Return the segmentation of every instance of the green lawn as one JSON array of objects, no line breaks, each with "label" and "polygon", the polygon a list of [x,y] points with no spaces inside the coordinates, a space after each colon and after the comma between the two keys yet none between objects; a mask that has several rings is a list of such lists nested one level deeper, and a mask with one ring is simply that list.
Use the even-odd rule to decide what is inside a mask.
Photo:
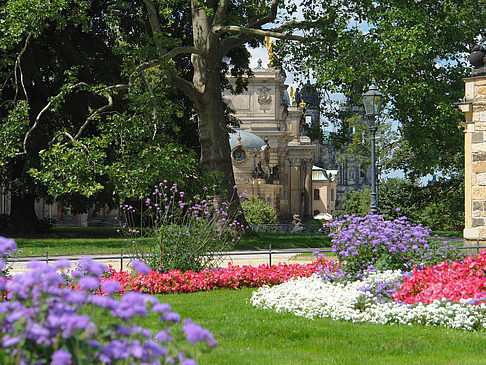
[{"label": "green lawn", "polygon": [[[161,301],[170,303],[175,311],[179,312],[183,318],[190,317],[197,323],[209,329],[219,342],[219,347],[199,358],[199,364],[404,364],[484,364],[486,357],[486,337],[484,332],[467,332],[417,326],[390,326],[363,324],[317,319],[309,320],[289,314],[272,312],[253,308],[248,302],[253,289],[243,289],[235,291],[223,290],[186,294],[158,296]],[[150,320],[145,320],[143,325],[153,330],[157,330],[157,321],[153,316]]]},{"label": "green lawn", "polygon": [[[78,255],[119,254],[122,247],[125,252],[129,252],[129,242],[125,242],[122,236],[116,232],[116,228],[110,227],[56,227],[51,234],[28,238],[24,237],[15,238],[19,248],[24,251],[24,256],[45,256],[48,249],[49,256],[64,255]],[[330,247],[330,238],[324,235],[293,234],[283,233],[259,233],[254,236],[243,237],[234,249],[268,249],[271,243],[273,249],[284,248]],[[141,239],[140,243],[150,245],[150,239]]]}]

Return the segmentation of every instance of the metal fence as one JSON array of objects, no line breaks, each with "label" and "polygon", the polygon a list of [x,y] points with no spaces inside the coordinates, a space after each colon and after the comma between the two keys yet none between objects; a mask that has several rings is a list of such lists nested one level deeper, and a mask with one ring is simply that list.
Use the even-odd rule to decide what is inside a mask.
[{"label": "metal fence", "polygon": [[255,232],[267,232],[290,233],[299,233],[312,234],[321,233],[317,231],[319,231],[323,226],[315,225],[310,226],[305,225],[301,226],[297,226],[293,224],[252,224],[251,227]]},{"label": "metal fence", "polygon": [[[278,250],[272,249],[272,245],[270,243],[268,250],[264,249],[251,251],[240,251],[222,252],[212,253],[209,255],[220,256],[267,255],[268,257],[268,264],[272,266],[272,258],[279,255],[286,254],[308,254],[317,251],[320,253],[331,253],[332,251],[331,247],[308,249],[284,250],[280,249]],[[50,257],[47,249],[46,251],[46,255],[42,257],[18,258],[12,259],[11,262],[27,262],[35,259],[47,262],[54,261],[61,259],[73,260],[74,261],[78,260],[83,257]],[[124,260],[130,260],[134,258],[134,256],[124,254],[123,249],[120,249],[120,255],[90,256],[93,260],[120,260],[120,266],[122,269]],[[471,254],[479,253],[481,249],[486,249],[486,246],[480,246],[478,238],[476,245],[470,246],[461,246],[457,249],[464,250],[469,250]]]}]

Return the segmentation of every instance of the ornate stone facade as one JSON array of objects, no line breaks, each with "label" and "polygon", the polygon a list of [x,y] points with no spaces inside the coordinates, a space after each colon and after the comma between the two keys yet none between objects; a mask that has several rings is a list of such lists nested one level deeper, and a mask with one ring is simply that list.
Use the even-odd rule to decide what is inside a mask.
[{"label": "ornate stone facade", "polygon": [[[313,217],[312,198],[313,191],[312,172],[313,164],[317,151],[317,146],[302,132],[305,121],[305,108],[290,100],[286,90],[285,75],[279,68],[264,68],[260,66],[254,70],[254,77],[249,80],[248,90],[236,96],[227,91],[222,95],[230,108],[235,111],[235,117],[240,120],[240,129],[235,129],[235,135],[239,134],[241,138],[238,143],[238,137],[230,136],[230,142],[236,183],[240,191],[247,190],[249,194],[255,195],[271,203],[281,221],[289,221],[293,214],[298,214],[302,217]],[[250,135],[254,135],[260,138],[260,144],[251,144],[255,139]],[[246,153],[245,158],[241,160],[242,152]]]}]

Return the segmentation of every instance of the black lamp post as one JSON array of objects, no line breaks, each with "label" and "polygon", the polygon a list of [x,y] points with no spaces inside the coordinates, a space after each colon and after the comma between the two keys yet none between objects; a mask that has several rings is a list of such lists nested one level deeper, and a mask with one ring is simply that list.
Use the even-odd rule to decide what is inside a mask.
[{"label": "black lamp post", "polygon": [[379,119],[377,118],[382,109],[384,96],[381,92],[379,92],[375,85],[371,85],[370,89],[365,93],[363,95],[363,101],[366,116],[365,120],[371,134],[371,173],[371,199],[370,212],[376,214],[378,213],[378,204],[376,186],[376,161],[375,150],[376,132],[379,125]]}]

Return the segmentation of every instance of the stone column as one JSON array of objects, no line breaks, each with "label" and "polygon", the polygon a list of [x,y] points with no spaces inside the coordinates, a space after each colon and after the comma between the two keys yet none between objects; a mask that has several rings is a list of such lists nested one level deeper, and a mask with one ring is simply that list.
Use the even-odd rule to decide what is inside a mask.
[{"label": "stone column", "polygon": [[289,214],[301,214],[300,210],[301,204],[301,193],[302,189],[301,176],[301,159],[296,158],[292,158],[288,160],[290,164],[289,183],[290,196],[289,203]]},{"label": "stone column", "polygon": [[459,108],[465,113],[466,121],[463,125],[465,134],[465,217],[464,244],[467,246],[476,246],[478,239],[481,246],[486,245],[486,143],[485,139],[486,125],[486,69],[483,73],[475,70],[473,77],[465,79],[465,101],[458,104]]}]

